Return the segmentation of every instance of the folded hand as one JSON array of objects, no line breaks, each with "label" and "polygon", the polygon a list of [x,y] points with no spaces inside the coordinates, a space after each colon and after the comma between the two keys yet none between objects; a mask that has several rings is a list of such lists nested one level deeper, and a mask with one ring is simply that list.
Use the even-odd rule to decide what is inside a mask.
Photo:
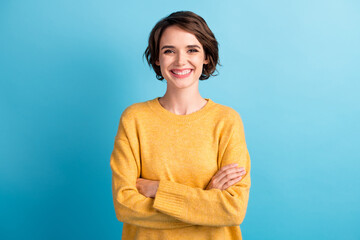
[{"label": "folded hand", "polygon": [[142,178],[138,178],[136,183],[136,187],[140,193],[146,197],[154,198],[156,194],[159,185],[159,181],[155,181]]}]

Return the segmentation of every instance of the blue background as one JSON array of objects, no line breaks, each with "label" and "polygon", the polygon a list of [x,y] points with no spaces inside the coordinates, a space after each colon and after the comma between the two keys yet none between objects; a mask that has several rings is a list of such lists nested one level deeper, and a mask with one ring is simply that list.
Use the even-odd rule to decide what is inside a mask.
[{"label": "blue background", "polygon": [[174,11],[190,9],[205,19],[220,43],[220,60],[219,75],[199,84],[201,96],[232,107],[239,112],[243,120],[247,143],[252,162],[252,185],[246,218],[241,226],[244,239],[360,239],[360,156],[359,151],[360,91],[360,5],[359,1],[306,0],[302,1],[173,1],[59,1],[2,1],[0,3],[0,239],[121,239],[122,224],[116,219],[112,201],[110,159],[119,119],[123,110],[131,104],[152,99],[165,93],[167,83],[158,81],[142,58],[150,31],[157,21]]}]

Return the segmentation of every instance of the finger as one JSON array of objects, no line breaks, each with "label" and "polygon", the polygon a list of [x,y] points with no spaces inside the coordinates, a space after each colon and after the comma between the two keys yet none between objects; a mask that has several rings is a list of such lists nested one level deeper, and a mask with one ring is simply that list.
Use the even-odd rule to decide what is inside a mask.
[{"label": "finger", "polygon": [[225,190],[235,185],[241,181],[242,180],[241,176],[240,178],[235,179],[230,182],[229,182],[222,186],[224,187],[220,188],[220,190]]},{"label": "finger", "polygon": [[245,175],[245,171],[240,171],[242,172],[235,172],[227,175],[221,179],[218,183],[219,186],[221,187],[228,182],[239,177],[243,177],[241,176]]},{"label": "finger", "polygon": [[220,175],[213,179],[213,184],[217,185],[221,185],[230,180],[231,180],[236,177],[240,175],[244,175],[245,174],[245,170],[241,169],[229,169],[224,172],[220,173]]},{"label": "finger", "polygon": [[240,169],[238,168],[236,163],[233,164],[230,164],[223,167],[212,177],[215,178],[216,178],[225,171],[229,170],[230,169]]},{"label": "finger", "polygon": [[243,172],[241,173],[236,173],[230,174],[223,178],[219,181],[215,181],[214,185],[216,185],[216,188],[221,189],[222,189],[224,185],[228,182],[233,180],[246,174]]},{"label": "finger", "polygon": [[224,190],[225,190],[230,187],[234,185],[242,180],[243,176],[240,176],[232,180],[227,182],[223,185],[221,189]]},{"label": "finger", "polygon": [[[215,182],[219,182],[223,179],[228,177],[228,175],[235,173],[241,173],[245,172],[245,169],[243,168],[231,168],[229,169],[225,169],[224,171],[220,172],[218,176],[216,176],[214,180]],[[227,180],[229,180],[228,178]]]}]

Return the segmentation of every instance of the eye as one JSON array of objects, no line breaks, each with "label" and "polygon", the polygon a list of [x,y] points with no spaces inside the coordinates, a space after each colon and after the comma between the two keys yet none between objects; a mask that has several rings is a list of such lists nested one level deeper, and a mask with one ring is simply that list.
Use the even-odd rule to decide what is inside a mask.
[{"label": "eye", "polygon": [[196,49],[191,49],[188,51],[193,52],[198,52],[198,50]]},{"label": "eye", "polygon": [[164,52],[165,54],[168,53],[174,52],[172,50],[168,49],[169,50],[165,50]]}]

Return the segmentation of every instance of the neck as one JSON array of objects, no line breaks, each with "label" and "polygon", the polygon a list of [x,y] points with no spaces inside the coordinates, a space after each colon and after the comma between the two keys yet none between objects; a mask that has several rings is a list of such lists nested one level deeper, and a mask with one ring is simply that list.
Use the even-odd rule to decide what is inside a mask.
[{"label": "neck", "polygon": [[199,110],[205,106],[207,102],[200,94],[199,91],[190,92],[188,91],[181,91],[171,92],[167,90],[167,91],[164,96],[159,99],[160,104],[167,110],[175,114],[180,115],[186,115],[195,112]]}]

